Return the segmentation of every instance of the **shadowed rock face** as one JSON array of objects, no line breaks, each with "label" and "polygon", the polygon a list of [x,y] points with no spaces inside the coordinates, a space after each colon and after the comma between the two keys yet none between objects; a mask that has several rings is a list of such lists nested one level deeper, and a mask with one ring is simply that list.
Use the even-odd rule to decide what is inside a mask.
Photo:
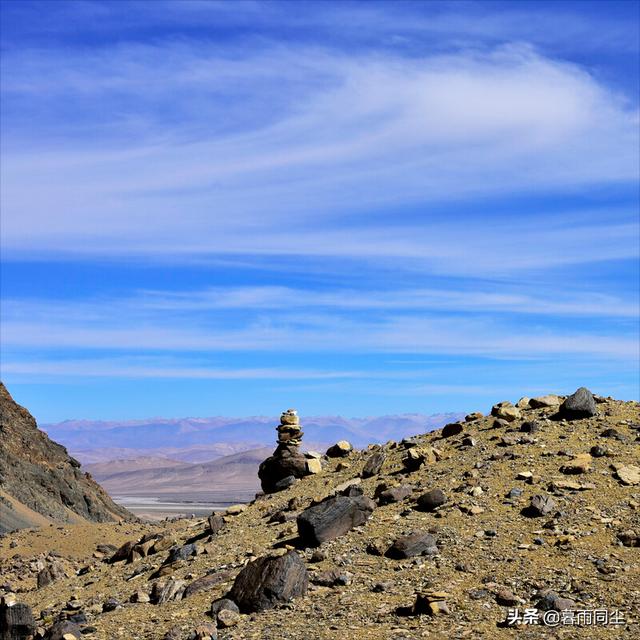
[{"label": "shadowed rock face", "polygon": [[230,599],[234,601],[242,612],[249,613],[272,608],[278,604],[282,604],[294,598],[305,594],[308,586],[308,576],[305,564],[296,552],[290,551],[284,555],[276,557],[264,556],[250,563],[239,573],[229,594]]},{"label": "shadowed rock face", "polygon": [[53,521],[64,523],[80,519],[102,522],[135,518],[127,510],[115,504],[108,495],[91,477],[80,470],[80,464],[68,454],[65,448],[49,439],[45,433],[38,429],[36,422],[29,412],[14,401],[4,385],[0,382],[0,492],[5,495],[0,497],[0,532],[41,524],[33,520],[39,515]]}]

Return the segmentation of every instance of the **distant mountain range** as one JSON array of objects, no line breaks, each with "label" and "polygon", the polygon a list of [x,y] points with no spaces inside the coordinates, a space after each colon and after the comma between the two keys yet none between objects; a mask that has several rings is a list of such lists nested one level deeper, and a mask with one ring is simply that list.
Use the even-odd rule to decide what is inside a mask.
[{"label": "distant mountain range", "polygon": [[265,447],[221,457],[210,462],[196,464],[177,461],[164,458],[146,457],[102,463],[90,464],[83,466],[112,496],[163,496],[168,499],[184,500],[185,498],[214,501],[249,500],[261,487],[256,473],[260,462],[271,454],[272,449]]},{"label": "distant mountain range", "polygon": [[[254,416],[242,418],[215,417],[170,419],[164,418],[113,422],[82,420],[71,420],[41,426],[50,437],[66,446],[72,454],[85,464],[121,460],[138,459],[142,457],[165,458],[178,462],[201,463],[243,451],[275,446],[276,433],[275,428],[279,421],[276,417]],[[363,447],[370,443],[383,443],[389,440],[398,440],[410,435],[427,432],[459,419],[459,412],[432,415],[406,414],[360,418],[344,418],[340,416],[303,417],[304,446],[320,449],[341,439],[349,440],[355,447]]]}]

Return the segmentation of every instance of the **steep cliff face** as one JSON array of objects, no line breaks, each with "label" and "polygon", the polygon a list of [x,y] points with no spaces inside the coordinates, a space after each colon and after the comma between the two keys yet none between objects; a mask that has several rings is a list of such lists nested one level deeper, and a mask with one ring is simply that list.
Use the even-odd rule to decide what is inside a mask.
[{"label": "steep cliff face", "polygon": [[108,495],[91,477],[80,469],[80,464],[68,454],[64,447],[54,442],[38,428],[35,420],[27,410],[15,402],[4,385],[0,382],[0,532],[54,522],[66,523],[86,520],[101,522],[135,518],[127,510],[115,504]]}]

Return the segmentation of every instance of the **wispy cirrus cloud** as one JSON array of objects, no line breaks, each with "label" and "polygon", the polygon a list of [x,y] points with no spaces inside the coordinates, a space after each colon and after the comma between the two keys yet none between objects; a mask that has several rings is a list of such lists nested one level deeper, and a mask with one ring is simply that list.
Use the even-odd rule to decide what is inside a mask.
[{"label": "wispy cirrus cloud", "polygon": [[[370,224],[361,215],[368,209],[462,200],[476,196],[627,182],[637,176],[637,114],[634,107],[576,66],[551,60],[523,46],[411,59],[383,55],[345,56],[331,51],[277,48],[234,59],[194,45],[124,46],[94,56],[27,52],[7,61],[3,89],[10,123],[3,165],[4,247],[9,250],[43,249],[49,252],[111,254],[165,253],[170,246],[176,259],[196,254],[309,251],[316,239],[316,252],[340,246],[336,236],[348,233],[357,237],[349,252],[412,257],[436,252],[426,238],[437,238],[452,256],[456,249],[448,236],[460,232],[459,226],[416,225],[415,215],[395,213],[392,224]],[[34,95],[44,95],[54,118],[57,110],[75,108],[80,117],[63,120],[64,146],[19,124],[30,110]],[[83,104],[105,100],[99,115],[85,122]],[[457,216],[475,226],[493,226],[466,210]],[[137,104],[131,119],[122,105]],[[625,226],[611,230],[614,236],[629,233]]]},{"label": "wispy cirrus cloud", "polygon": [[112,412],[102,388],[155,407],[160,399],[211,412],[207,398],[274,412],[294,393],[315,401],[324,414],[328,395],[343,398],[342,411],[389,412],[390,397],[419,404],[423,394],[442,409],[461,408],[459,395],[530,393],[586,384],[628,392],[637,380],[638,147],[637,28],[627,3],[521,3],[309,2],[302,13],[281,2],[69,2],[43,3],[24,1],[3,7],[1,204],[3,261],[2,374],[27,386],[32,380],[61,381],[94,389],[94,395],[64,399],[51,392],[51,405],[76,413],[76,401]]}]

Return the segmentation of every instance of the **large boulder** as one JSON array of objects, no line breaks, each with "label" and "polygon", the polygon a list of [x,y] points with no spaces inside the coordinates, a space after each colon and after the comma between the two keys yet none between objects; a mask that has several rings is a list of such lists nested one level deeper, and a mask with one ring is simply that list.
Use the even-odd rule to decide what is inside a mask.
[{"label": "large boulder", "polygon": [[560,407],[559,412],[559,417],[569,420],[588,418],[596,415],[597,411],[596,402],[592,393],[586,387],[581,387],[573,394],[566,398]]},{"label": "large boulder", "polygon": [[277,448],[273,455],[264,460],[259,466],[258,475],[261,482],[262,488],[265,493],[273,493],[281,489],[278,483],[288,477],[301,478],[308,474],[307,463],[306,459],[297,446],[280,444]]},{"label": "large boulder", "polygon": [[299,515],[297,519],[298,532],[303,542],[308,546],[318,546],[324,542],[337,538],[355,527],[363,524],[367,521],[375,507],[375,503],[370,499],[362,495],[349,496],[339,495],[328,498],[321,502],[308,508]]},{"label": "large boulder", "polygon": [[229,598],[235,602],[242,613],[250,613],[273,608],[274,606],[285,603],[306,593],[308,585],[308,574],[305,564],[295,551],[290,551],[282,556],[263,556],[246,565],[238,575],[229,594]]},{"label": "large boulder", "polygon": [[36,631],[36,623],[30,607],[26,604],[22,603],[10,604],[3,599],[0,603],[0,637],[3,640],[27,640],[33,637]]},{"label": "large boulder", "polygon": [[447,496],[440,488],[435,488],[421,495],[417,501],[417,505],[420,510],[427,511],[433,511],[447,502]]}]

